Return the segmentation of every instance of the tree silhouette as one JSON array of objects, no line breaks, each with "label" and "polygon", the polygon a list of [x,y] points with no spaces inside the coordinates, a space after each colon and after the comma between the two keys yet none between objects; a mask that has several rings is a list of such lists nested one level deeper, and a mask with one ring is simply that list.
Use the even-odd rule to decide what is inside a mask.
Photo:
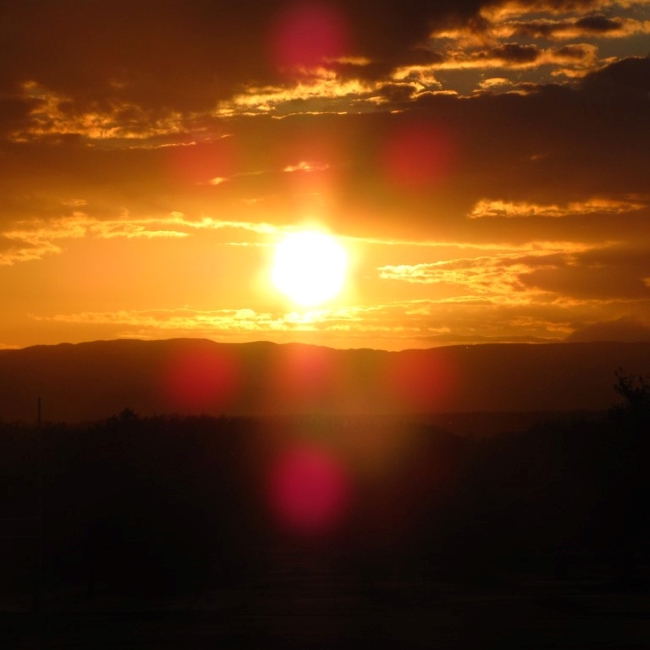
[{"label": "tree silhouette", "polygon": [[643,421],[647,422],[650,417],[650,380],[642,376],[626,375],[620,367],[616,373],[617,381],[614,387],[614,391],[626,400],[624,404],[616,405],[613,410],[614,415],[619,419],[631,421],[629,423],[634,425],[639,424]]}]

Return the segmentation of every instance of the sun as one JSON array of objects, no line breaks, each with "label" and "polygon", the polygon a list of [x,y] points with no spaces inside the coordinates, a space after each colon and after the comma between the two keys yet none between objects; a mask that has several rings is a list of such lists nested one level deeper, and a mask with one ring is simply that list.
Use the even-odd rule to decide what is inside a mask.
[{"label": "sun", "polygon": [[346,252],[333,236],[320,231],[302,231],[288,235],[277,244],[272,271],[272,281],[275,287],[295,302],[305,306],[317,305],[336,296],[343,289],[348,263]]}]

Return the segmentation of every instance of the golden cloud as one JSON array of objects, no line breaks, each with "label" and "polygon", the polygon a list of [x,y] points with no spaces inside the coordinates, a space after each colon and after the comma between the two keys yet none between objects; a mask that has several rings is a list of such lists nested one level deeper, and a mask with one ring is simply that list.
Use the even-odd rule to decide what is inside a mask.
[{"label": "golden cloud", "polygon": [[464,295],[440,299],[412,300],[366,306],[285,313],[256,312],[252,309],[228,309],[208,311],[186,309],[128,310],[109,312],[89,312],[30,316],[35,321],[80,324],[114,329],[117,337],[160,338],[162,332],[166,336],[195,336],[242,341],[257,340],[262,336],[267,340],[313,341],[313,335],[332,343],[345,340],[346,348],[357,339],[366,347],[372,342],[381,347],[396,349],[481,341],[561,341],[574,330],[577,322],[594,322],[622,317],[633,308],[636,315],[650,317],[650,301],[635,301],[633,306],[627,301],[584,299],[540,295],[537,301],[508,300],[485,296]]},{"label": "golden cloud", "polygon": [[47,316],[31,315],[32,320],[72,324],[126,326],[144,331],[156,331],[198,333],[215,335],[221,333],[232,334],[290,332],[339,331],[349,328],[351,323],[360,319],[355,308],[339,308],[319,309],[300,313],[296,312],[282,313],[258,312],[250,308],[213,310],[173,309],[138,310],[124,310],[109,312],[84,312]]},{"label": "golden cloud", "polygon": [[599,12],[613,8],[619,8],[626,9],[647,4],[647,0],[565,0],[558,2],[554,0],[504,0],[504,1],[491,4],[482,8],[480,13],[483,18],[494,22],[516,17],[526,16],[532,14],[545,13],[553,15],[562,15],[575,12],[584,14],[585,10],[591,13]]},{"label": "golden cloud", "polygon": [[490,217],[497,218],[527,218],[534,217],[559,218],[596,213],[619,214],[640,210],[648,206],[649,199],[642,200],[593,198],[585,201],[571,202],[563,205],[557,204],[538,204],[527,202],[514,202],[499,200],[483,199],[477,202],[468,217],[473,219]]},{"label": "golden cloud", "polygon": [[378,268],[379,277],[384,280],[399,281],[412,284],[437,285],[441,290],[438,302],[451,301],[455,304],[484,299],[493,305],[515,305],[546,304],[559,298],[557,291],[547,289],[526,281],[535,272],[556,272],[569,266],[577,266],[580,253],[612,247],[613,243],[589,244],[578,242],[557,242],[529,242],[526,247],[518,251],[499,251],[496,247],[492,254],[473,257],[464,257],[441,261],[415,264],[387,265]]},{"label": "golden cloud", "polygon": [[[310,70],[307,77],[291,86],[249,87],[245,92],[235,95],[232,99],[219,103],[214,115],[221,117],[231,117],[237,115],[244,115],[267,114],[275,112],[281,105],[299,102],[303,103],[315,100],[334,100],[356,98],[369,96],[377,90],[375,84],[355,79],[342,80],[333,70],[324,69]],[[306,112],[318,112],[325,108],[321,105],[315,105],[311,111],[308,107]],[[350,108],[347,102],[340,107],[345,113]],[[301,112],[305,111],[306,106],[302,105]],[[326,110],[332,110],[331,106]]]},{"label": "golden cloud", "polygon": [[96,140],[121,139],[144,139],[183,132],[185,128],[183,116],[178,112],[170,111],[162,116],[153,116],[150,112],[135,104],[128,104],[124,102],[113,102],[105,106],[96,105],[93,109],[75,109],[75,105],[71,98],[43,87],[35,82],[30,81],[23,84],[22,93],[24,97],[38,100],[31,112],[26,127],[13,132],[10,137],[13,141],[22,142],[49,136],[77,135]]},{"label": "golden cloud", "polygon": [[516,43],[506,43],[486,50],[468,51],[464,49],[449,50],[445,60],[430,66],[432,74],[437,70],[499,69],[514,69],[519,70],[534,69],[543,66],[565,66],[581,68],[595,68],[598,63],[598,50],[594,45],[582,43],[556,48],[540,48],[535,45],[523,45]]},{"label": "golden cloud", "polygon": [[524,257],[517,255],[500,255],[488,257],[469,258],[413,265],[384,266],[379,268],[379,275],[382,279],[399,280],[414,283],[453,285],[473,297],[486,297],[504,303],[529,303],[543,292],[526,287],[520,280],[520,276],[547,264],[553,264],[554,254],[537,253],[538,260],[534,266],[530,263],[531,254]]},{"label": "golden cloud", "polygon": [[[49,220],[39,219],[23,220],[15,228],[0,232],[0,236],[9,242],[4,251],[0,251],[0,265],[11,265],[20,262],[37,260],[51,254],[60,254],[63,248],[55,242],[85,238],[108,239],[120,238],[131,239],[185,238],[200,230],[240,230],[266,236],[278,236],[291,230],[292,226],[276,226],[266,223],[214,219],[206,216],[196,219],[189,219],[179,212],[174,212],[162,217],[130,217],[126,212],[118,219],[98,219],[76,210],[72,215]],[[224,243],[241,245],[242,242],[228,242]],[[255,241],[248,244],[260,243]]]},{"label": "golden cloud", "polygon": [[309,162],[305,161],[301,161],[295,165],[288,165],[282,170],[287,173],[298,172],[303,172],[324,171],[330,169],[330,165],[326,164],[322,164]]},{"label": "golden cloud", "polygon": [[589,37],[594,38],[623,38],[634,35],[650,33],[650,20],[636,20],[629,18],[619,18],[613,19],[600,15],[569,20],[558,20],[542,19],[527,21],[515,21],[507,22],[492,28],[491,32],[495,38],[509,38],[517,36],[555,40],[566,40]]}]

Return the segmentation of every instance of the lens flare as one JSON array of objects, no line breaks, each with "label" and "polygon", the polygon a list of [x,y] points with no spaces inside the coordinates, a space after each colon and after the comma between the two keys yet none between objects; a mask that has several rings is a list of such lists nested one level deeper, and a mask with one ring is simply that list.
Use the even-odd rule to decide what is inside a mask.
[{"label": "lens flare", "polygon": [[348,42],[348,29],[341,15],[330,6],[314,2],[305,2],[294,6],[283,14],[271,34],[271,53],[278,69],[287,74],[300,74],[316,68],[343,55]]},{"label": "lens flare", "polygon": [[236,171],[238,163],[238,157],[233,138],[223,138],[216,142],[208,143],[191,144],[168,147],[164,150],[163,159],[170,182],[191,185],[219,184],[211,181],[215,179],[225,179],[231,177]]},{"label": "lens flare", "polygon": [[170,361],[162,377],[163,389],[171,409],[183,412],[204,413],[214,413],[225,410],[236,396],[240,383],[240,372],[234,359],[225,351],[207,351],[181,354]]},{"label": "lens flare", "polygon": [[270,387],[271,393],[276,402],[283,403],[290,401],[298,412],[326,412],[333,407],[337,392],[340,388],[341,375],[326,348],[301,346],[293,346],[289,344],[285,347],[286,355],[279,364],[273,367],[273,380]]},{"label": "lens flare", "polygon": [[415,189],[434,186],[448,176],[453,160],[453,148],[450,136],[434,125],[424,122],[412,122],[403,125],[391,134],[385,144],[381,161],[386,179],[392,185],[408,189]]},{"label": "lens flare", "polygon": [[309,535],[317,535],[334,531],[341,522],[348,508],[350,497],[350,480],[344,466],[330,453],[323,449],[309,446],[297,446],[287,450],[280,454],[271,470],[269,486],[270,507],[280,525],[294,533]]},{"label": "lens flare", "polygon": [[421,413],[450,409],[458,392],[458,370],[441,355],[431,356],[414,353],[413,351],[405,351],[400,355],[395,356],[387,366],[383,375],[383,379],[386,384],[386,388],[398,399],[402,407],[407,404],[410,410]]}]

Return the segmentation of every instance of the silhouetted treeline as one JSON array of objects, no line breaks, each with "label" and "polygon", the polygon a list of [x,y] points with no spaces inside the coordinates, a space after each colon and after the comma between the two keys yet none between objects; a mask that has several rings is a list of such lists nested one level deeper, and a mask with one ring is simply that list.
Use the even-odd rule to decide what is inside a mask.
[{"label": "silhouetted treeline", "polygon": [[[598,570],[614,579],[640,579],[639,567],[648,555],[650,484],[645,468],[650,450],[648,402],[622,393],[626,401],[598,421],[546,422],[524,431],[487,438],[455,435],[426,422],[380,417],[349,418],[327,417],[258,419],[165,416],[141,417],[128,409],[106,421],[80,427],[52,424],[42,426],[45,583],[50,588],[65,584],[86,585],[88,598],[98,593],[183,593],[244,583],[269,575],[282,548],[314,547],[343,570],[371,580],[398,573],[427,577],[442,573],[479,575],[496,567],[535,569],[566,578]],[[34,520],[23,519],[37,513],[38,429],[0,422],[0,517],[3,521],[2,557],[5,589],[27,588],[34,579],[36,544]],[[273,479],[279,460],[293,449],[315,450],[345,476],[345,506],[326,528],[304,531],[290,527],[273,504]],[[308,481],[294,485],[296,491],[313,491],[300,501],[326,498]]]}]

